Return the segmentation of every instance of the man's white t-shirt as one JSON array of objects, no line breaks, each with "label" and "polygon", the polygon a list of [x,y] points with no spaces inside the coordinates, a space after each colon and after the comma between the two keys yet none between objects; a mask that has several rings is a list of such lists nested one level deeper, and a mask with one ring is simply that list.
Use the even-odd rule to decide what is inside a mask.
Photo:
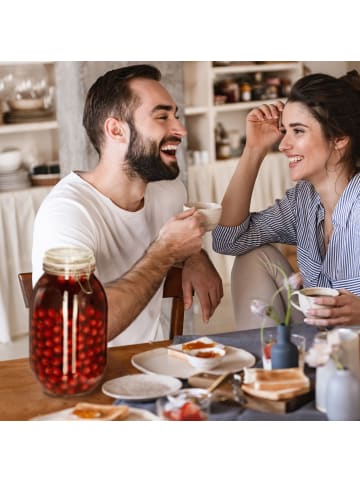
[{"label": "man's white t-shirt", "polygon": [[[61,180],[51,191],[40,206],[34,223],[32,259],[33,285],[39,279],[43,272],[42,262],[45,251],[51,248],[63,246],[82,246],[90,248],[94,253],[96,261],[96,275],[103,284],[116,280],[129,270],[144,254],[150,245],[157,237],[159,230],[170,217],[182,211],[186,196],[185,186],[180,180],[152,182],[146,186],[143,208],[135,212],[130,212],[120,208],[74,172],[72,172]],[[169,332],[168,321],[161,319],[162,285],[141,313],[125,331],[111,341],[110,345],[125,345],[168,338]]]}]

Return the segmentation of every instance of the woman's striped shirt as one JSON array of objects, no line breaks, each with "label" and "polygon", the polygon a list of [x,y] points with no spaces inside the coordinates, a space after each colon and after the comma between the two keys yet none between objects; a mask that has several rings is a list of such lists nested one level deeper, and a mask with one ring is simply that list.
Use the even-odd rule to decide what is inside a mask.
[{"label": "woman's striped shirt", "polygon": [[276,200],[274,205],[262,211],[250,214],[248,218],[239,226],[229,227],[219,225],[213,232],[213,248],[216,252],[235,256],[243,254],[256,247],[270,243],[283,243],[297,246],[297,260],[304,282],[304,286],[321,286],[347,289],[360,297],[360,174],[357,174],[349,183],[340,198],[333,212],[332,219],[334,230],[325,254],[323,229],[324,209],[320,200],[320,196],[309,182],[303,181],[298,182],[295,187],[289,189],[281,200]]}]

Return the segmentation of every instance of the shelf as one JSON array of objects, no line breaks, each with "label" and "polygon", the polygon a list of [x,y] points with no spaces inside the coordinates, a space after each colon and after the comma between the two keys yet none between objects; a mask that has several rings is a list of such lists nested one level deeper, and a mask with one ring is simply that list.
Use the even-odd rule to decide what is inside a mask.
[{"label": "shelf", "polygon": [[[188,131],[187,146],[190,151],[207,151],[210,162],[215,162],[216,152],[215,132],[217,123],[221,122],[226,130],[231,134],[231,145],[238,148],[245,134],[246,124],[246,114],[253,109],[261,105],[281,101],[285,103],[286,99],[280,90],[273,94],[281,97],[274,99],[242,101],[234,103],[215,104],[214,99],[215,87],[218,81],[228,78],[239,84],[241,78],[248,74],[253,77],[256,72],[262,72],[265,86],[268,77],[276,77],[281,80],[286,78],[290,86],[302,76],[303,62],[283,61],[279,60],[271,63],[235,62],[229,65],[213,66],[212,61],[184,62],[185,95],[184,95],[186,106],[184,110],[185,123]],[[255,98],[260,96],[255,94]]]},{"label": "shelf", "polygon": [[247,73],[264,72],[274,72],[294,70],[299,70],[299,62],[291,62],[285,63],[281,62],[281,63],[252,64],[246,65],[236,65],[220,67],[212,67],[212,73],[215,78],[216,75],[233,74]]},{"label": "shelf", "polygon": [[199,115],[206,114],[208,111],[208,107],[206,106],[187,106],[189,107],[185,107],[184,112],[186,116]]},{"label": "shelf", "polygon": [[0,125],[0,134],[14,134],[24,132],[44,131],[49,130],[54,130],[58,128],[58,122],[55,120],[48,120],[50,121],[35,122],[19,124],[8,124]]},{"label": "shelf", "polygon": [[38,65],[52,65],[56,63],[53,61],[0,61],[0,70],[2,66],[3,67],[12,66],[18,67],[16,66]]},{"label": "shelf", "polygon": [[214,105],[213,107],[216,112],[230,112],[235,111],[250,110],[260,105],[264,104],[273,103],[279,101],[286,102],[287,98],[278,98],[276,99],[270,99],[258,100],[246,102],[231,103],[227,103],[219,105]]}]

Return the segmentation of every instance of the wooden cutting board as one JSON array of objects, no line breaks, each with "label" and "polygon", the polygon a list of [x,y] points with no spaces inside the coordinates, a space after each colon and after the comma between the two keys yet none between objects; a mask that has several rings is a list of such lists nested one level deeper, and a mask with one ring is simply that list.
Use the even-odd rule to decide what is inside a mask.
[{"label": "wooden cutting board", "polygon": [[[308,402],[314,399],[314,390],[312,386],[298,390],[292,397],[278,400],[273,400],[255,396],[247,391],[247,394],[244,390],[244,394],[246,401],[246,407],[249,409],[265,412],[278,413],[285,413],[293,411]],[[218,376],[206,373],[202,373],[191,376],[188,380],[190,386],[202,388],[208,388]],[[230,378],[222,384],[218,389],[215,389],[213,393],[219,396],[234,401],[234,395]]]}]

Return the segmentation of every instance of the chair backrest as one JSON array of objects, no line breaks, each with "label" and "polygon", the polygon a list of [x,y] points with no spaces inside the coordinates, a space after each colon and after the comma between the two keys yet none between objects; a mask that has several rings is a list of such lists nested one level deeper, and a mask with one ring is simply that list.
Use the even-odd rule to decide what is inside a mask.
[{"label": "chair backrest", "polygon": [[[172,267],[169,271],[165,280],[163,292],[163,298],[173,298],[170,323],[170,333],[169,335],[170,339],[176,336],[183,334],[184,312],[184,306],[182,286],[182,268],[178,267]],[[24,300],[25,305],[28,309],[30,307],[33,290],[32,285],[32,275],[31,271],[26,273],[19,273],[18,277]]]},{"label": "chair backrest", "polygon": [[31,272],[28,272],[24,273],[19,273],[18,276],[19,281],[24,301],[26,308],[30,307],[31,300],[33,288],[32,287],[32,274]]}]

